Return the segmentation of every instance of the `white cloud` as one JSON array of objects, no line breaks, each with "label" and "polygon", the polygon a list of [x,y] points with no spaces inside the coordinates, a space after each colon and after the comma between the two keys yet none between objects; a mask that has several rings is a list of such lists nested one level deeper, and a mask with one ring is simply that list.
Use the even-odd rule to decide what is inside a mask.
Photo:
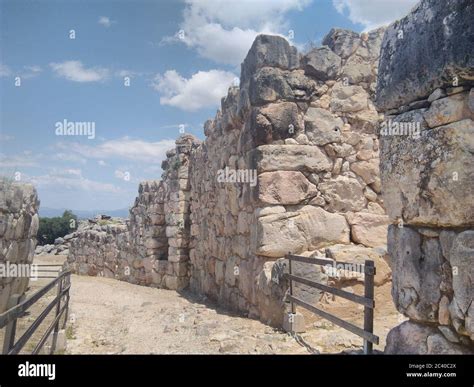
[{"label": "white cloud", "polygon": [[98,21],[99,24],[107,28],[108,28],[116,21],[112,21],[109,17],[105,16],[101,16]]},{"label": "white cloud", "polygon": [[201,56],[219,63],[237,65],[241,63],[248,51],[256,35],[261,33],[284,34],[288,33],[288,27],[284,17],[288,11],[301,10],[312,0],[242,0],[238,1],[218,0],[187,0],[183,15],[183,22],[179,25],[184,34],[177,33],[174,37],[163,38],[162,43],[181,41],[189,47],[196,49]]},{"label": "white cloud", "polygon": [[11,75],[11,70],[7,65],[1,64],[0,65],[0,77],[6,77],[10,75]]},{"label": "white cloud", "polygon": [[56,74],[58,76],[74,82],[93,82],[102,81],[106,79],[109,75],[109,70],[104,68],[97,67],[93,68],[85,68],[83,64],[79,61],[66,61],[59,63],[50,63],[51,67]]},{"label": "white cloud", "polygon": [[107,166],[107,163],[103,160],[98,160],[98,165],[103,166]]},{"label": "white cloud", "polygon": [[71,153],[59,152],[58,152],[53,155],[52,159],[54,160],[65,161],[82,164],[86,164],[87,160],[79,155]]},{"label": "white cloud", "polygon": [[386,0],[382,1],[364,0],[333,0],[333,5],[339,13],[344,14],[346,10],[348,13],[348,18],[354,23],[362,24],[365,28],[365,30],[370,30],[390,23],[395,20],[405,16],[419,0]]},{"label": "white cloud", "polygon": [[25,66],[24,65],[23,70],[20,74],[21,77],[27,79],[33,78],[37,76],[42,72],[42,68],[39,66],[34,65],[32,66]]},{"label": "white cloud", "polygon": [[4,142],[13,140],[15,137],[11,135],[5,134],[0,133],[0,141]]},{"label": "white cloud", "polygon": [[161,105],[167,105],[176,107],[186,111],[194,111],[208,107],[218,106],[221,98],[227,94],[228,89],[233,83],[235,79],[235,75],[229,72],[218,70],[200,71],[191,76],[188,80],[174,70],[169,70],[162,75],[158,74],[153,81],[153,87],[161,94],[160,101]]},{"label": "white cloud", "polygon": [[112,184],[91,180],[83,176],[81,170],[77,169],[52,169],[49,173],[44,175],[31,177],[29,181],[39,188],[51,187],[57,190],[67,189],[70,190],[78,190],[100,192],[117,193],[121,192],[120,188]]},{"label": "white cloud", "polygon": [[174,140],[163,140],[156,142],[148,142],[141,140],[128,137],[124,137],[119,139],[106,141],[96,146],[91,146],[78,143],[61,143],[57,144],[57,148],[67,150],[76,153],[86,158],[92,158],[101,160],[115,158],[126,159],[154,164],[159,163],[166,157],[166,151],[175,146]]},{"label": "white cloud", "polygon": [[43,155],[41,154],[34,154],[30,151],[24,151],[20,154],[14,155],[10,155],[0,154],[0,169],[6,169],[4,168],[13,169],[21,168],[30,167],[39,167],[39,161]]}]

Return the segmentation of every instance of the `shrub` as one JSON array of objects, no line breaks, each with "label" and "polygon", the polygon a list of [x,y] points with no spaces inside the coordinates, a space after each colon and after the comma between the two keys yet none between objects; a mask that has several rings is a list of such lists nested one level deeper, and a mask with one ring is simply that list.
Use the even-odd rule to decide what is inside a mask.
[{"label": "shrub", "polygon": [[38,234],[38,245],[53,244],[55,239],[59,237],[63,237],[77,229],[77,216],[70,211],[66,210],[61,217],[44,218],[40,218],[39,225]]}]

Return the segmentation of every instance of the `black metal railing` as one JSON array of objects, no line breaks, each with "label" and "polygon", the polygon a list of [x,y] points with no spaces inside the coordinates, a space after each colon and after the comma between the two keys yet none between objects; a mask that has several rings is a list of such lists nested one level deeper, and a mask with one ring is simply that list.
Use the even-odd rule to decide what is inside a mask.
[{"label": "black metal railing", "polygon": [[35,272],[36,270],[35,275],[31,274],[30,279],[34,280],[39,279],[52,279],[57,278],[57,277],[64,269],[64,264],[34,264]]},{"label": "black metal railing", "polygon": [[[55,313],[54,318],[34,348],[31,354],[38,354],[53,331],[53,335],[50,353],[55,351],[60,324],[60,319],[64,314],[64,320],[62,326],[62,330],[65,326],[68,318],[69,302],[70,279],[71,271],[66,270],[59,273],[59,275],[52,281],[28,298],[21,300],[20,295],[13,295],[9,301],[9,309],[0,315],[0,329],[5,327],[5,331],[2,354],[18,354],[29,340],[54,307]],[[57,287],[57,292],[54,300],[45,307],[40,314],[19,338],[15,339],[16,334],[17,320],[24,315],[27,310],[36,303],[51,290]]]},{"label": "black metal railing", "polygon": [[[289,260],[289,273],[286,275],[289,280],[289,294],[286,298],[290,301],[292,314],[296,314],[296,305],[300,306],[363,338],[364,340],[364,354],[372,354],[373,344],[379,344],[379,337],[373,334],[373,320],[375,304],[374,297],[374,278],[376,271],[373,260],[365,260],[364,264],[357,264],[333,261],[329,259],[306,257],[289,254],[285,257]],[[293,287],[293,281],[311,287],[333,294],[364,306],[364,328],[361,328],[340,318],[318,308],[294,296]],[[341,267],[345,270],[364,274],[364,296],[357,295],[349,292],[313,281],[294,275],[292,269],[292,261],[323,266]]]}]

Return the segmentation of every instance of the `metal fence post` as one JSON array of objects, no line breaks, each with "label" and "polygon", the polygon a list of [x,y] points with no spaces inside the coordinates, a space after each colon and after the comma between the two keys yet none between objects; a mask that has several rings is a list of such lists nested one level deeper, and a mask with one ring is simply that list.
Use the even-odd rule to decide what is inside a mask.
[{"label": "metal fence post", "polygon": [[[17,318],[16,318],[6,326],[2,353],[7,354],[14,345],[15,337],[16,332]],[[10,298],[7,305],[7,310],[8,310],[18,305],[21,296],[18,294],[13,294]]]},{"label": "metal fence post", "polygon": [[[59,314],[61,309],[61,295],[63,287],[63,284],[64,278],[61,278],[58,283],[57,300],[55,316],[56,318]],[[59,331],[59,318],[54,327],[51,347],[50,354],[53,354],[56,346],[58,333]]]},{"label": "metal fence post", "polygon": [[[375,273],[374,262],[366,259],[365,263],[364,286],[364,296],[369,299],[374,300],[374,277]],[[364,330],[368,332],[373,333],[373,324],[374,310],[372,307],[364,306]],[[364,338],[364,354],[371,354],[373,349],[373,343]]]},{"label": "metal fence post", "polygon": [[[290,296],[293,296],[293,282],[291,278],[292,272],[292,261],[290,255],[290,253],[288,253],[289,267],[290,283],[289,281]],[[293,316],[296,312],[295,305],[292,299],[290,300],[291,310],[291,314],[293,314]]]}]

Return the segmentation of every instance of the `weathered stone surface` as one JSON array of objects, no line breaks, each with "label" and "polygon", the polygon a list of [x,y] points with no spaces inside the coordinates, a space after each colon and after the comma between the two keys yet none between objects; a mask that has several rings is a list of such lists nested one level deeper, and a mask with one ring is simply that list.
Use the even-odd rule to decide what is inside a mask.
[{"label": "weathered stone surface", "polygon": [[376,247],[386,245],[387,241],[387,229],[389,222],[388,216],[365,212],[360,212],[348,217],[349,222],[351,225],[351,236],[353,241],[369,247]]},{"label": "weathered stone surface", "polygon": [[318,79],[323,81],[336,78],[341,66],[341,58],[336,54],[327,46],[321,46],[323,47],[316,48],[310,51],[303,59],[303,65],[305,73]]},{"label": "weathered stone surface", "polygon": [[348,59],[341,71],[341,77],[346,78],[349,83],[354,85],[364,82],[370,83],[375,81],[375,75],[372,71],[372,65],[371,61],[365,60],[359,56],[355,55]]},{"label": "weathered stone surface", "polygon": [[317,193],[316,187],[308,181],[302,173],[297,171],[278,171],[274,172],[268,172],[260,174],[258,180],[259,194],[259,198],[263,203],[270,204],[282,204],[286,205],[291,204],[298,204],[316,195]]},{"label": "weathered stone surface", "polygon": [[360,37],[358,33],[348,30],[336,28],[332,28],[328,34],[323,38],[322,44],[328,46],[339,56],[344,59],[346,59],[350,56],[356,51],[360,44]]},{"label": "weathered stone surface", "polygon": [[324,145],[335,142],[341,142],[341,134],[344,123],[341,118],[335,117],[328,111],[324,109],[309,107],[304,118],[305,124],[305,132],[309,140],[316,145]]},{"label": "weathered stone surface", "polygon": [[363,179],[366,184],[370,184],[374,183],[379,174],[379,159],[372,159],[367,161],[361,161],[355,162],[350,165],[350,169]]},{"label": "weathered stone surface", "polygon": [[249,94],[251,105],[261,105],[261,104],[274,102],[278,100],[307,100],[316,90],[316,82],[305,76],[303,71],[299,70],[295,70],[290,72],[281,70],[273,67],[262,67],[251,79],[249,89]]},{"label": "weathered stone surface", "polygon": [[36,189],[30,184],[25,184],[11,181],[3,177],[0,182],[0,263],[17,269],[19,276],[11,277],[11,271],[4,277],[0,277],[0,313],[2,313],[10,307],[9,302],[12,296],[16,294],[23,296],[28,286],[29,280],[29,276],[24,276],[23,271],[17,265],[26,265],[32,262],[37,240],[36,235],[38,228],[38,218],[37,211],[39,207],[39,201],[37,197]]},{"label": "weathered stone surface", "polygon": [[[393,109],[411,102],[428,97],[434,89],[452,86],[457,77],[458,85],[472,82],[474,75],[474,58],[471,54],[474,50],[474,27],[472,21],[474,14],[474,4],[469,0],[449,0],[442,2],[435,2],[427,0],[422,0],[409,15],[393,23],[388,27],[383,39],[377,86],[377,104],[381,110]],[[431,55],[435,52],[444,53],[441,55]]]},{"label": "weathered stone surface", "polygon": [[423,325],[411,321],[407,321],[394,328],[389,332],[385,349],[385,354],[416,354],[420,355],[431,354],[470,354],[473,352],[468,349],[459,345],[450,342],[439,333],[434,327]]},{"label": "weathered stone surface", "polygon": [[255,146],[271,143],[276,140],[286,139],[294,136],[294,133],[298,132],[303,129],[302,118],[299,114],[298,109],[296,104],[291,102],[281,102],[277,103],[271,104],[261,108],[254,108],[252,112],[252,135]]},{"label": "weathered stone surface", "polygon": [[328,210],[332,212],[336,212],[359,211],[364,208],[367,202],[363,194],[363,188],[357,179],[347,176],[337,176],[336,178],[323,182],[318,185],[318,188],[324,196],[328,202]]},{"label": "weathered stone surface", "polygon": [[440,274],[443,259],[439,242],[433,238],[423,240],[417,231],[409,227],[401,227],[390,225],[388,235],[388,251],[392,260],[392,274],[393,288],[392,293],[397,309],[414,320],[422,322],[435,322],[439,319],[437,315],[438,304],[441,298],[440,287],[442,279]]},{"label": "weathered stone surface", "polygon": [[243,83],[249,79],[258,69],[266,66],[270,67],[274,67],[287,70],[297,68],[299,64],[299,59],[297,51],[295,47],[290,46],[287,40],[279,36],[267,35],[258,35],[252,45],[241,67],[241,83]]},{"label": "weathered stone surface", "polygon": [[328,171],[332,169],[332,164],[328,157],[317,147],[309,145],[293,145],[289,146],[273,145],[263,145],[255,149],[253,156],[256,167],[259,172],[265,172],[281,170],[317,172]]},{"label": "weathered stone surface", "polygon": [[368,95],[366,91],[360,86],[345,86],[339,82],[332,88],[332,99],[330,105],[332,111],[339,112],[357,112],[367,108],[368,106]]},{"label": "weathered stone surface", "polygon": [[[376,286],[380,286],[391,280],[391,271],[389,263],[389,257],[387,251],[383,248],[369,248],[358,245],[346,245],[336,244],[325,249],[325,253],[327,257],[337,261],[353,264],[363,265],[366,260],[373,260],[376,268],[376,274],[374,278],[374,282]],[[364,280],[364,273],[356,273],[346,270],[339,270],[333,266],[329,266],[331,270],[325,270],[325,272],[330,278],[334,278],[340,285],[346,281],[351,281],[355,280],[363,282]]]},{"label": "weathered stone surface", "polygon": [[435,100],[427,111],[423,115],[429,127],[433,128],[461,120],[469,117],[474,120],[474,115],[470,110],[468,105],[469,95],[467,92],[457,94],[440,99]]},{"label": "weathered stone surface", "polygon": [[474,151],[474,138],[472,134],[474,126],[474,121],[466,119],[427,131],[419,138],[400,136],[389,136],[381,137],[381,162],[380,166],[384,200],[389,215],[392,220],[401,218],[406,222],[413,224],[424,224],[434,226],[461,226],[474,224],[474,185],[470,183],[474,180],[474,166],[472,155]]},{"label": "weathered stone surface", "polygon": [[256,238],[256,250],[259,255],[270,257],[281,257],[289,252],[298,253],[308,250],[312,250],[327,245],[335,243],[349,243],[349,228],[345,219],[343,216],[329,213],[318,207],[306,206],[297,212],[287,212],[283,214],[272,215],[258,218]]}]

